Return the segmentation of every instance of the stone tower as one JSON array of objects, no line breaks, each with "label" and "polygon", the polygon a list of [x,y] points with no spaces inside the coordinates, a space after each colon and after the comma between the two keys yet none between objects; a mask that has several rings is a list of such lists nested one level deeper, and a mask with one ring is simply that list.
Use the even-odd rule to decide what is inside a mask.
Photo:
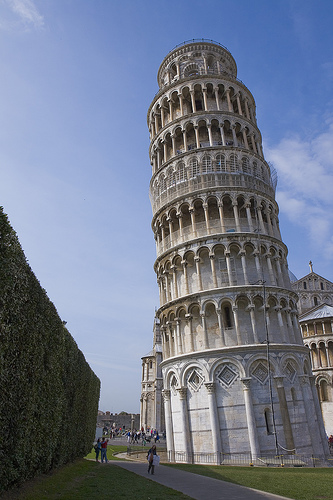
[{"label": "stone tower", "polygon": [[228,50],[220,44],[207,40],[192,40],[176,47],[165,57],[158,71],[159,90],[151,104],[147,116],[151,142],[149,151],[152,170],[150,193],[153,215],[152,226],[156,241],[157,258],[154,266],[160,293],[160,306],[157,312],[161,334],[163,358],[161,364],[163,377],[166,433],[169,456],[175,460],[222,463],[239,453],[253,461],[264,455],[296,452],[305,455],[325,456],[328,452],[323,424],[311,370],[308,350],[304,347],[297,318],[296,295],[291,289],[287,261],[287,248],[281,239],[278,220],[278,206],[275,200],[275,179],[273,170],[264,158],[260,131],[257,125],[254,97],[237,76],[236,63]]}]

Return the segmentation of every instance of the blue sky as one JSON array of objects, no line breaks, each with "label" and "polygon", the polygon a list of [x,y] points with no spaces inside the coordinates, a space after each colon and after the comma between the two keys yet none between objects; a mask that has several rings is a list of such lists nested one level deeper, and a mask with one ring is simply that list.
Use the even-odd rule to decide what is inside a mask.
[{"label": "blue sky", "polygon": [[278,0],[238,0],[177,1],[49,0],[0,0],[0,201],[18,235],[29,263],[91,366],[102,382],[100,406],[101,410],[139,412],[141,357],[151,349],[154,310],[158,305],[158,291],[153,266],[155,254],[148,189],[151,172],[148,154],[149,138],[146,121],[147,110],[157,90],[157,69],[165,56],[176,44],[195,38],[206,38],[218,41],[230,50],[238,65],[238,75],[256,98],[258,124],[263,136],[265,158],[274,164],[279,176],[277,197],[280,207],[280,225],[284,241],[289,248],[289,267],[299,279],[309,272],[308,261],[313,260],[315,272],[333,281],[333,3],[329,0]]}]

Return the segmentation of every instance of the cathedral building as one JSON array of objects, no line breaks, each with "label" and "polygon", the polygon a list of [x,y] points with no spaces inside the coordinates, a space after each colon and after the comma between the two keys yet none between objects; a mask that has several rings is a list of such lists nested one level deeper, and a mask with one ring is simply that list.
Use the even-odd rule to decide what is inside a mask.
[{"label": "cathedral building", "polygon": [[333,283],[317,274],[313,270],[312,262],[310,260],[310,273],[302,278],[293,282],[292,287],[299,295],[298,310],[299,308],[299,320],[305,345],[309,348],[311,357],[312,368],[320,402],[326,432],[328,436],[333,435]]},{"label": "cathedral building", "polygon": [[[159,89],[149,108],[147,118],[151,141],[149,150],[152,172],[150,195],[153,213],[152,226],[156,242],[157,257],[154,266],[160,293],[160,305],[156,313],[160,342],[153,341],[159,353],[165,415],[165,426],[169,458],[175,461],[224,463],[235,455],[249,457],[253,463],[268,455],[295,454],[324,457],[329,453],[308,351],[304,345],[298,321],[297,294],[292,290],[288,271],[287,249],[280,235],[277,203],[275,199],[276,177],[273,167],[264,159],[261,134],[257,124],[255,99],[238,77],[236,63],[229,51],[220,44],[202,39],[190,41],[175,47],[162,61],[157,77]],[[154,352],[143,358],[143,368],[141,420],[146,424],[159,423],[150,415],[158,414],[157,406],[147,402],[157,395],[149,370],[154,366]]]}]

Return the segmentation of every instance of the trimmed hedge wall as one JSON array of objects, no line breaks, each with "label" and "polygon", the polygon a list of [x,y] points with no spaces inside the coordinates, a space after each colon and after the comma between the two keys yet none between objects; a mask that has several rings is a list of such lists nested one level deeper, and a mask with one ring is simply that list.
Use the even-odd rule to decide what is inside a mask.
[{"label": "trimmed hedge wall", "polygon": [[100,387],[100,381],[91,369],[68,331],[64,326],[54,306],[39,283],[28,264],[15,232],[11,227],[0,206],[0,492],[18,483],[83,456],[90,452],[95,435]]}]

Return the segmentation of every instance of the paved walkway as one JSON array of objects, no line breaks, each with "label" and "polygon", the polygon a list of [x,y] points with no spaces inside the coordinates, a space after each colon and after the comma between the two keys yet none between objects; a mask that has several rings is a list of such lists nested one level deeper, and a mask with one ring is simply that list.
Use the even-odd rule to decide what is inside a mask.
[{"label": "paved walkway", "polygon": [[210,478],[178,469],[161,465],[155,468],[155,475],[147,474],[147,464],[141,462],[109,461],[109,465],[116,465],[134,473],[173,489],[181,492],[196,500],[280,500],[287,500],[285,497],[263,492],[231,483]]}]

